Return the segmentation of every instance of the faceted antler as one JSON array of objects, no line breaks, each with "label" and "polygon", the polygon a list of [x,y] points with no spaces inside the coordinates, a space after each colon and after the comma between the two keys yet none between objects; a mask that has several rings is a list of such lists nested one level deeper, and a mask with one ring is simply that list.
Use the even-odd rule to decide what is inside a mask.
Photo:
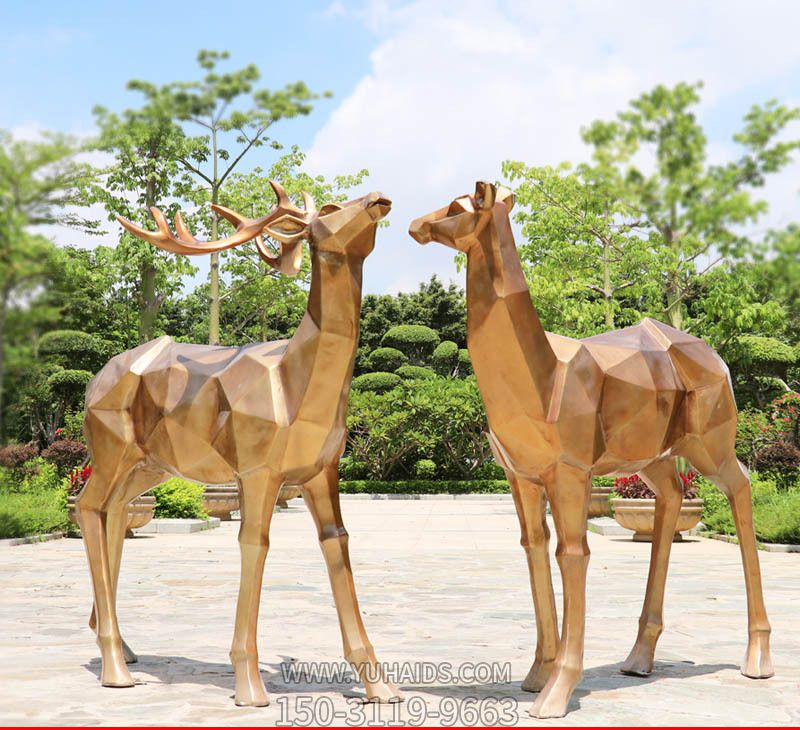
[{"label": "faceted antler", "polygon": [[266,225],[280,216],[291,214],[306,222],[317,212],[313,199],[306,191],[302,193],[306,210],[299,208],[292,203],[283,187],[275,181],[269,180],[279,202],[267,216],[255,219],[247,218],[232,210],[216,204],[211,206],[213,211],[236,227],[236,231],[231,236],[214,241],[201,241],[192,234],[179,211],[175,217],[175,234],[171,231],[163,213],[156,206],[150,209],[157,226],[158,231],[149,231],[118,215],[116,217],[120,224],[134,235],[164,250],[185,255],[199,255],[222,251],[253,240],[260,256],[265,262],[280,272],[291,275],[296,274],[302,263],[302,250],[300,240],[287,245],[280,243],[280,252],[275,256],[263,240],[263,231]]}]

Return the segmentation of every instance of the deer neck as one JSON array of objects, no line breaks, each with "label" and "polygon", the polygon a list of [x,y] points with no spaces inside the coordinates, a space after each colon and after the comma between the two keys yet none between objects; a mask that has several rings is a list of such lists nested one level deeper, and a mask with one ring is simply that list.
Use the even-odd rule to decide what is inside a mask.
[{"label": "deer neck", "polygon": [[[503,206],[495,206],[490,221],[477,236],[478,244],[472,246],[468,253],[467,276],[467,337],[471,360],[482,387],[506,389],[509,383],[530,382],[532,392],[517,394],[526,399],[526,408],[543,419],[548,411],[557,360],[532,302],[517,251],[508,215]],[[498,400],[508,396],[505,390],[496,394]],[[519,377],[521,371],[530,374],[523,381]],[[487,401],[487,412],[492,409]]]},{"label": "deer neck", "polygon": [[307,309],[299,326],[289,343],[282,362],[283,378],[290,414],[296,417],[300,411],[313,411],[314,415],[308,419],[317,422],[335,414],[343,419],[347,401],[359,334],[363,259],[336,253],[321,252],[315,246],[311,255],[311,281]]}]

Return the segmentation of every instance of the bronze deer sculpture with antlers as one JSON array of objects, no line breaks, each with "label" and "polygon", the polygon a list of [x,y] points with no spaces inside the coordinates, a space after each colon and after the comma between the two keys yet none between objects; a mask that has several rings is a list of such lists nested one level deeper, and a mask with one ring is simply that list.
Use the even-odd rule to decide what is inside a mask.
[{"label": "bronze deer sculpture with antlers", "polygon": [[[342,205],[326,204],[317,212],[310,196],[304,193],[305,211],[295,206],[279,184],[271,183],[279,201],[267,217],[251,220],[218,205],[213,209],[237,228],[230,237],[210,243],[195,239],[178,213],[174,235],[160,211],[151,209],[159,231],[147,231],[120,217],[121,224],[135,235],[160,248],[180,254],[205,254],[254,241],[261,258],[281,273],[296,274],[302,263],[302,240],[309,242],[312,272],[307,311],[291,340],[232,347],[179,344],[165,336],[116,356],[97,375],[87,388],[84,430],[93,460],[93,474],[77,500],[77,512],[86,548],[94,592],[93,617],[102,658],[102,685],[123,688],[134,684],[125,662],[137,659],[121,638],[116,615],[116,595],[128,502],[173,475],[208,484],[238,482],[241,508],[241,577],[231,657],[235,673],[235,700],[238,705],[267,706],[268,698],[258,667],[256,637],[259,602],[272,513],[282,484],[300,485],[315,523],[328,570],[343,637],[345,658],[357,668],[369,699],[386,702],[399,698],[398,690],[383,677],[361,618],[350,565],[347,534],[341,518],[338,490],[338,462],[345,443],[347,402],[359,332],[363,262],[373,249],[377,224],[390,210],[391,202],[376,192]],[[280,242],[280,253],[274,255],[263,239],[266,234]]]},{"label": "bronze deer sculpture with antlers", "polygon": [[[736,459],[735,446],[737,412],[726,364],[705,342],[649,318],[635,326],[578,341],[545,332],[534,307],[517,252],[509,217],[515,199],[511,190],[478,181],[474,194],[457,197],[450,205],[413,221],[408,232],[419,243],[438,241],[467,255],[467,344],[489,420],[489,440],[498,463],[505,469],[519,516],[535,605],[538,636],[535,661],[522,688],[541,692],[530,713],[539,718],[562,717],[583,671],[586,577],[589,555],[586,533],[592,474],[640,474],[656,495],[656,514],[649,575],[636,643],[620,670],[642,676],[651,673],[657,639],[662,632],[664,591],[670,550],[682,501],[682,491],[675,459],[683,456],[727,495],[732,507],[743,561],[748,607],[749,641],[741,673],[754,679],[772,676],[768,626],[752,518],[751,490],[746,468]],[[559,639],[548,552],[549,531],[545,519],[545,501],[550,502],[558,540],[556,553],[564,588],[563,628]]]}]

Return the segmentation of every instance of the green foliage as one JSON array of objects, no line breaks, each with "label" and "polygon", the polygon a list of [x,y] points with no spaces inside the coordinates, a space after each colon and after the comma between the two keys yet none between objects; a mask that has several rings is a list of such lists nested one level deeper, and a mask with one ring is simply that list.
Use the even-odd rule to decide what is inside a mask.
[{"label": "green foliage", "polygon": [[446,376],[451,376],[456,372],[458,364],[459,349],[456,343],[448,340],[444,340],[434,350],[431,357],[431,363],[433,368],[439,375]]},{"label": "green foliage", "polygon": [[78,409],[76,410],[67,410],[64,415],[63,437],[79,441],[83,441],[84,437],[83,431],[84,409]]},{"label": "green foliage", "polygon": [[394,372],[404,365],[408,362],[408,358],[404,353],[397,349],[392,347],[380,347],[370,353],[368,359],[368,363],[372,370],[378,372]]},{"label": "green foliage", "polygon": [[432,328],[422,325],[397,325],[388,329],[381,339],[381,346],[395,348],[406,354],[412,364],[420,365],[428,360],[439,342],[439,335]]},{"label": "green foliage", "polygon": [[784,441],[777,441],[762,448],[756,453],[754,463],[755,468],[765,475],[773,478],[779,486],[784,487],[795,484],[800,476],[800,450],[794,444]]},{"label": "green foliage", "polygon": [[103,343],[92,335],[82,331],[70,330],[54,330],[43,334],[39,342],[39,354],[45,361],[54,363],[64,368],[74,368],[78,370],[96,371],[104,363],[107,356],[107,351]]},{"label": "green foliage", "polygon": [[396,481],[362,480],[344,481],[340,482],[340,491],[344,494],[505,494],[509,492],[508,483],[504,480],[480,479],[472,480],[412,480]]},{"label": "green foliage", "polygon": [[412,365],[403,365],[397,369],[396,374],[404,380],[412,380],[437,378],[436,372],[430,368],[424,366]]},{"label": "green foliage", "polygon": [[65,495],[62,490],[48,488],[43,490],[29,491],[21,493],[11,493],[0,490],[0,539],[31,536],[60,531],[67,532],[70,524],[67,515]]},{"label": "green foliage", "polygon": [[414,478],[418,480],[432,480],[436,475],[437,467],[435,462],[430,459],[420,459],[415,463],[413,471]]},{"label": "green foliage", "polygon": [[178,478],[173,477],[157,487],[152,492],[156,499],[154,515],[160,518],[195,518],[206,519],[207,515],[204,509],[203,500],[204,486],[199,484]]},{"label": "green foliage", "polygon": [[772,337],[763,337],[752,335],[744,335],[737,338],[737,349],[735,353],[734,361],[758,370],[764,374],[784,373],[787,367],[794,364],[796,360],[794,348]]},{"label": "green foliage", "polygon": [[352,457],[346,456],[339,461],[339,475],[341,480],[354,480],[363,479],[366,475],[366,469],[365,465],[359,462]]},{"label": "green foliage", "polygon": [[506,479],[505,470],[492,460],[487,458],[487,460],[476,470],[475,475],[477,479],[502,480]]},{"label": "green foliage", "polygon": [[393,373],[376,372],[361,375],[353,379],[351,387],[353,391],[360,392],[384,393],[393,389],[400,385],[402,381],[400,376]]},{"label": "green foliage", "polygon": [[91,372],[83,370],[62,369],[56,371],[49,376],[47,382],[53,393],[58,397],[68,403],[73,403],[76,399],[80,401],[88,384],[94,376]]},{"label": "green foliage", "polygon": [[[787,491],[779,491],[774,480],[761,476],[756,473],[751,473],[754,525],[757,538],[766,542],[789,543],[800,544],[800,490],[796,487]],[[731,535],[737,534],[728,500],[720,491],[706,480],[700,479],[699,484],[699,496],[704,500],[703,523],[710,531]]]},{"label": "green foliage", "polygon": [[25,493],[32,493],[55,490],[60,487],[63,477],[59,473],[58,467],[54,464],[47,461],[41,457],[37,457],[25,464],[25,476],[18,490]]},{"label": "green foliage", "polygon": [[597,487],[604,487],[602,488],[614,487],[615,481],[616,481],[615,477],[609,476],[594,476],[592,479],[592,484]]}]

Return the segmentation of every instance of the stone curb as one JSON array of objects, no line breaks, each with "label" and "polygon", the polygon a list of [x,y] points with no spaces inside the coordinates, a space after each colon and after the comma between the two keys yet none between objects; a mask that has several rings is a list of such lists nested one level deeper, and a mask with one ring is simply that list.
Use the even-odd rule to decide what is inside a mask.
[{"label": "stone curb", "polygon": [[154,519],[142,527],[134,529],[134,534],[187,534],[211,529],[219,527],[220,523],[220,518],[211,517],[206,520],[196,519],[163,518]]},{"label": "stone curb", "polygon": [[509,501],[513,499],[511,494],[340,494],[340,499],[348,500],[451,500],[455,499],[462,500]]},{"label": "stone curb", "polygon": [[55,532],[53,533],[48,533],[23,537],[0,539],[0,547],[9,547],[26,544],[30,544],[55,540],[60,539],[65,537],[65,533],[61,532]]},{"label": "stone curb", "polygon": [[[790,544],[784,544],[764,543],[758,542],[757,546],[759,550],[778,553],[800,553],[800,545]],[[702,536],[733,544],[738,544],[738,538],[732,536],[720,534],[706,534]]]},{"label": "stone curb", "polygon": [[[633,531],[623,527],[616,522],[613,517],[598,517],[596,518],[590,518],[587,523],[587,527],[589,531],[605,536],[631,536]],[[708,536],[704,533],[702,533],[699,526],[682,532],[683,535],[690,536]]]}]

